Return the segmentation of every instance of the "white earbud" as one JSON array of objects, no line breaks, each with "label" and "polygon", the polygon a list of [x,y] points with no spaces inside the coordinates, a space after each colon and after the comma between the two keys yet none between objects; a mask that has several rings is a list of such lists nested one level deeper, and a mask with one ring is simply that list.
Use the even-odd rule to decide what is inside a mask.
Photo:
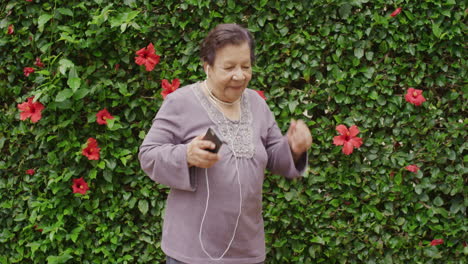
[{"label": "white earbud", "polygon": [[206,73],[207,79],[209,79],[209,65],[207,65],[207,68]]}]

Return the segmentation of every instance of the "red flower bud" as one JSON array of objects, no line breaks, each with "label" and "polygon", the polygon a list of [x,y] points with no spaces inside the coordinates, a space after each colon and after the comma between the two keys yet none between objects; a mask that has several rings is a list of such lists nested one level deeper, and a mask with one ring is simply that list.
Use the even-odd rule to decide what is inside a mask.
[{"label": "red flower bud", "polygon": [[23,72],[26,77],[28,77],[30,74],[35,72],[35,69],[31,67],[24,67]]},{"label": "red flower bud", "polygon": [[417,170],[421,169],[416,165],[412,164],[414,165],[409,165],[404,168],[409,171],[415,173],[419,171]]},{"label": "red flower bud", "polygon": [[11,23],[8,27],[7,33],[11,35],[12,34],[14,33],[14,27]]},{"label": "red flower bud", "polygon": [[401,7],[397,8],[394,12],[392,12],[390,16],[393,17],[394,17],[401,13],[402,8]]},{"label": "red flower bud", "polygon": [[442,239],[435,239],[431,241],[430,245],[432,246],[436,246],[444,243],[444,240]]},{"label": "red flower bud", "polygon": [[37,57],[35,63],[33,64],[40,68],[43,68],[44,66],[44,65],[41,60],[40,57]]}]

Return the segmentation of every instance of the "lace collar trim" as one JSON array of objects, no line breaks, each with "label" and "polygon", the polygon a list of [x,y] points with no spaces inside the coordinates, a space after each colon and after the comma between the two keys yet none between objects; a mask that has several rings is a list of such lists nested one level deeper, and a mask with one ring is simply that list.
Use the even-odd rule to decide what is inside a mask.
[{"label": "lace collar trim", "polygon": [[241,115],[240,120],[232,120],[225,118],[221,111],[209,100],[202,90],[202,83],[199,82],[192,86],[192,89],[203,107],[212,121],[215,125],[215,130],[219,133],[222,140],[227,145],[235,152],[237,157],[252,158],[254,154],[253,136],[252,127],[252,115],[250,111],[250,104],[249,99],[245,90],[241,102]]}]

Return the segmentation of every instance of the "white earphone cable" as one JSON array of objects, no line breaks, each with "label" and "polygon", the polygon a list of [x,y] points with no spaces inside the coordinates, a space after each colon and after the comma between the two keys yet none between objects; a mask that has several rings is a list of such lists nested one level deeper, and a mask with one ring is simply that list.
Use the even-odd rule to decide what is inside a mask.
[{"label": "white earphone cable", "polygon": [[[205,168],[205,174],[207,189],[206,205],[200,226],[199,235],[199,240],[203,251],[211,260],[216,261],[221,260],[230,248],[234,239],[238,226],[242,210],[242,189],[240,181],[240,176],[238,164],[238,157],[234,149],[234,139],[237,135],[239,131],[240,127],[240,122],[242,115],[242,111],[240,111],[240,115],[239,122],[236,132],[231,139],[231,145],[230,147],[235,159],[236,170],[237,174],[237,179],[239,186],[239,192],[240,196],[239,203],[239,213],[237,217],[236,224],[230,241],[227,247],[220,257],[216,258],[212,257],[207,251],[204,246],[202,239],[202,235],[203,226],[208,208],[209,203],[210,193],[208,177],[208,170],[209,169]],[[222,111],[219,111],[222,113],[225,120],[227,123],[227,119]],[[215,100],[212,101],[219,107]]]}]

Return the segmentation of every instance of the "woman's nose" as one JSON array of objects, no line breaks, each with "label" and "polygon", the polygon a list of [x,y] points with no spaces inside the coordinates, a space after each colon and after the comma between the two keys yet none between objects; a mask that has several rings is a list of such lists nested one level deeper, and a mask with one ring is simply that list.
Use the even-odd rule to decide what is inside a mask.
[{"label": "woman's nose", "polygon": [[234,79],[232,80],[244,80],[245,78],[245,77],[241,69],[237,69],[234,73],[232,78]]}]

